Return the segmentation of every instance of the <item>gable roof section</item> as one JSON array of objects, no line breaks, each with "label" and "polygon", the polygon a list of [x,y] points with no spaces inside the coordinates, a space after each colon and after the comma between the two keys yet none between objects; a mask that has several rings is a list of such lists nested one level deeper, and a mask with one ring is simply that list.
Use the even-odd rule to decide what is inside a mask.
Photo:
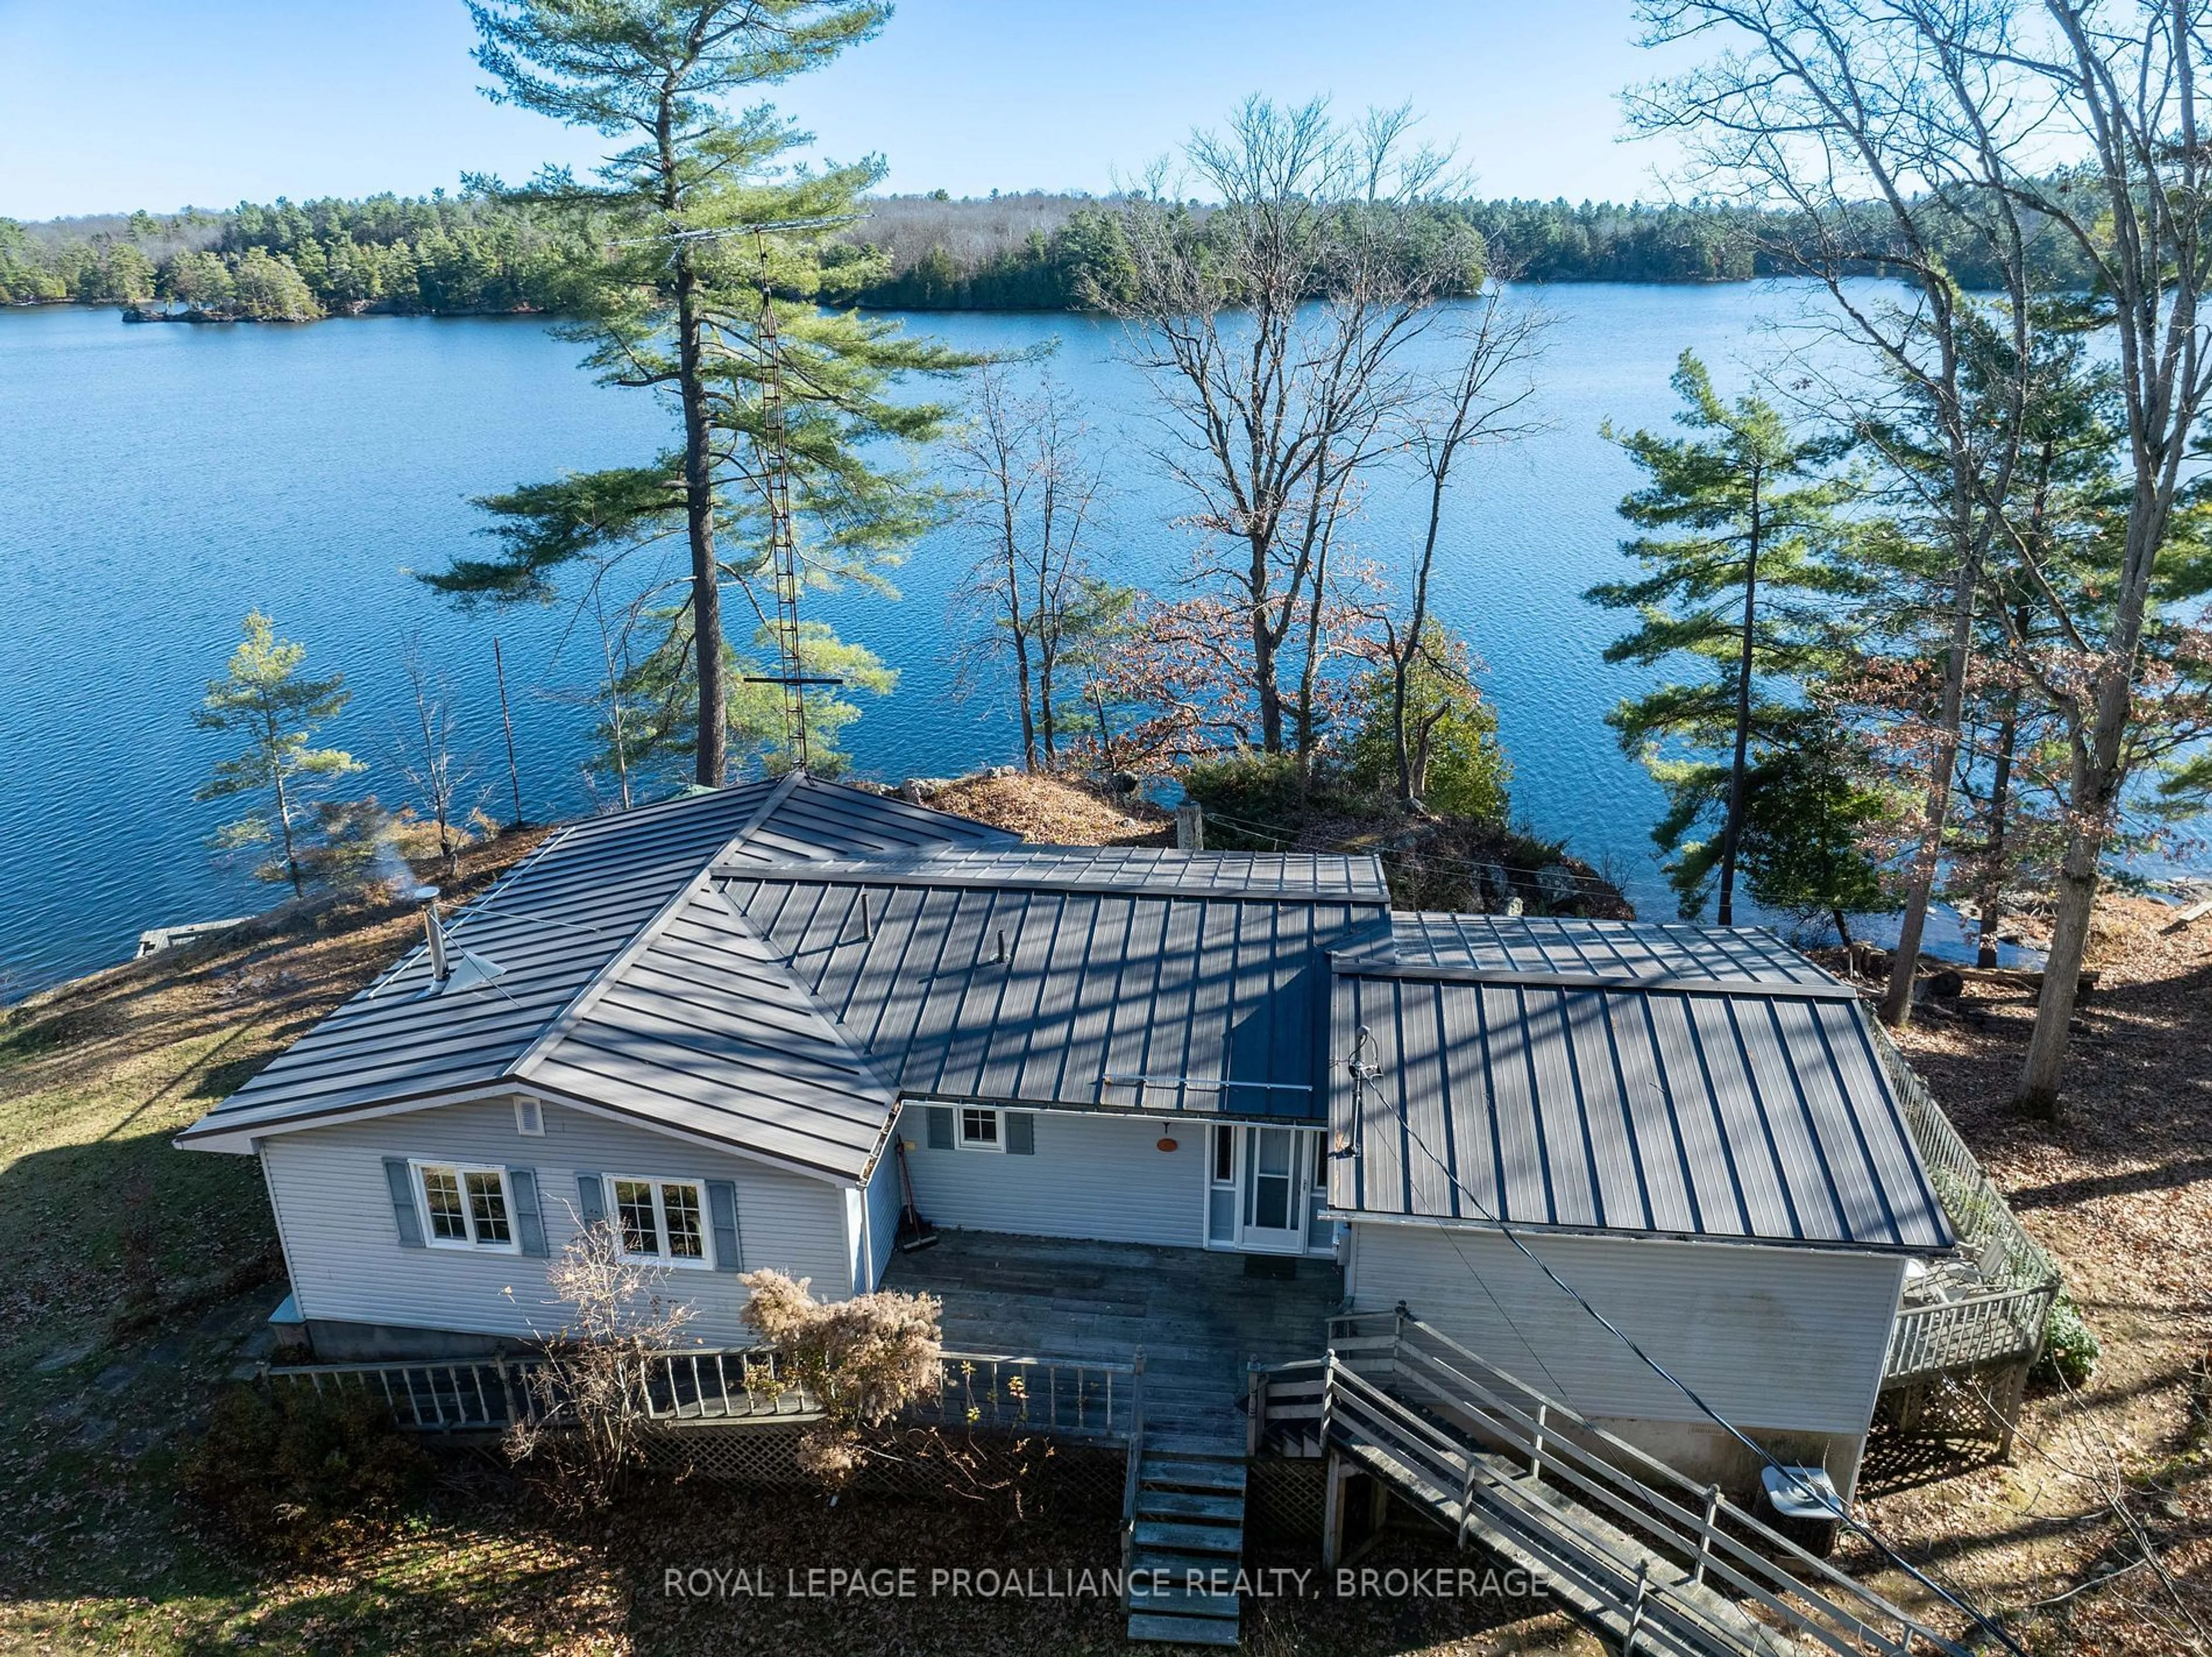
[{"label": "gable roof section", "polygon": [[[858,1177],[882,1138],[890,1097],[797,988],[763,953],[757,937],[710,893],[705,871],[757,835],[818,858],[845,858],[886,844],[912,846],[934,825],[944,845],[991,846],[1014,839],[1002,832],[834,784],[795,777],[696,794],[567,828],[448,922],[451,941],[507,969],[496,982],[456,995],[429,996],[427,953],[418,947],[182,1135],[177,1142],[239,1142],[256,1133],[293,1130],[361,1111],[428,1103],[509,1084],[538,1087],[600,1106],[841,1177]],[[716,1075],[702,1043],[716,1017],[728,1019]],[[708,1020],[687,1045],[665,1026],[669,1017]],[[798,1077],[819,1090],[783,1084],[773,1100],[763,1090],[771,1066],[785,1084]],[[721,989],[708,997],[705,978],[726,975]],[[750,1045],[731,1035],[738,1027],[757,1034]]]},{"label": "gable roof section", "polygon": [[1596,938],[1587,923],[1407,915],[1393,929],[1415,940],[1409,958],[1387,959],[1371,947],[1337,954],[1331,1014],[1332,1141],[1352,1148],[1332,1161],[1329,1200],[1337,1209],[1389,1217],[1857,1248],[1940,1250],[1953,1240],[1853,992],[1761,935],[1694,928],[1613,924]]},{"label": "gable roof section", "polygon": [[[898,865],[786,868],[726,878],[723,891],[861,1051],[908,1096],[1188,1111],[1318,1120],[1325,1109],[1319,1040],[1325,1021],[1327,952],[1382,925],[1380,875],[1369,859],[1292,860],[1292,868],[1208,869],[1204,856],[1112,861],[1126,873],[1086,876],[1077,853],[1050,847],[1036,852],[931,858]],[[1311,895],[1321,891],[1366,892],[1371,902]],[[1358,868],[1296,868],[1304,861]]]}]

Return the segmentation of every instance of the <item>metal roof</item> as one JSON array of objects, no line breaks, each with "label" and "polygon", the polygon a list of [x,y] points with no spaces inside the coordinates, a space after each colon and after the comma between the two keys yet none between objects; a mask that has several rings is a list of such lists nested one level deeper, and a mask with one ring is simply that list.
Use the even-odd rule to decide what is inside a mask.
[{"label": "metal roof", "polygon": [[1394,934],[1445,938],[1450,946],[1392,960],[1338,953],[1331,1016],[1332,1125],[1331,1205],[1346,1211],[1465,1222],[1853,1247],[1941,1249],[1953,1241],[1854,994],[1822,973],[1814,983],[1737,932],[1613,924],[1601,942],[1583,924],[1494,917],[1396,917]]},{"label": "metal roof", "polygon": [[[301,1126],[356,1112],[525,1083],[714,1137],[845,1177],[859,1173],[881,1136],[885,1100],[844,1048],[849,1078],[822,1043],[836,1041],[834,1028],[778,1019],[797,997],[789,980],[767,983],[756,939],[726,909],[701,910],[708,868],[757,838],[776,856],[844,859],[887,847],[914,848],[933,825],[942,844],[983,846],[1015,843],[1006,832],[853,789],[795,777],[690,795],[567,828],[447,923],[452,944],[497,963],[504,975],[465,993],[428,996],[429,963],[419,947],[178,1137],[185,1144]],[[704,1028],[684,1040],[652,1040],[654,996],[664,1016],[681,1020],[711,1008],[726,1017],[720,1075],[712,1075]],[[772,1096],[761,1088],[771,1069],[786,1084],[819,1080],[819,1093],[785,1084]]]},{"label": "metal roof", "polygon": [[[1310,900],[1335,905],[1387,905],[1389,893],[1379,862],[1371,856],[1293,854],[1191,853],[1160,848],[1018,845],[988,850],[923,850],[905,854],[808,864],[806,878],[888,886],[963,886],[1079,892],[1110,891],[1125,895],[1220,896],[1241,899]],[[760,859],[732,858],[717,874],[750,875]]]},{"label": "metal roof", "polygon": [[1566,917],[1547,918],[1419,911],[1393,913],[1389,933],[1346,953],[1346,962],[1364,969],[1387,965],[1413,972],[1437,970],[1485,975],[1507,972],[1586,977],[1608,981],[1709,980],[1749,984],[1826,985],[1845,990],[1841,982],[1765,929],[1723,929],[1686,923],[1628,923]]},{"label": "metal roof", "polygon": [[1382,903],[1312,898],[1316,886],[1358,887],[1358,873],[1335,868],[1304,876],[1274,867],[1200,873],[1204,855],[1139,865],[1133,890],[1099,889],[1065,878],[1079,860],[1057,850],[1037,857],[944,858],[927,880],[905,868],[884,879],[858,869],[782,868],[722,883],[730,899],[783,956],[787,970],[906,1095],[1189,1111],[1320,1120],[1325,1109],[1320,1036],[1325,1023],[1327,951],[1382,924]]},{"label": "metal roof", "polygon": [[623,1114],[844,1180],[866,1178],[903,1095],[1328,1121],[1353,1152],[1332,1161],[1330,1201],[1367,1215],[1861,1246],[1940,1248],[1950,1239],[1851,991],[1763,933],[1439,914],[1390,916],[1374,860],[1025,846],[1006,832],[845,787],[795,777],[682,798],[564,830],[450,923],[453,943],[505,969],[493,984],[431,996],[423,951],[414,951],[179,1138],[226,1146],[348,1115],[514,1087]]}]

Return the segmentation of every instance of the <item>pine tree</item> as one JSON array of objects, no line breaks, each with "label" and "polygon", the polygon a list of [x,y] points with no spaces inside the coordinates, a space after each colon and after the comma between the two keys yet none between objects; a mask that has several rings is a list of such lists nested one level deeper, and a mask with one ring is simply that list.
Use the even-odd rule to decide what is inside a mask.
[{"label": "pine tree", "polygon": [[732,686],[720,606],[722,580],[761,577],[767,539],[759,533],[763,381],[769,362],[757,332],[764,283],[775,295],[796,507],[823,524],[809,580],[863,573],[931,521],[901,474],[874,470],[858,451],[873,438],[931,436],[944,411],[888,398],[889,383],[905,370],[945,371],[966,361],[900,338],[894,324],[818,310],[838,278],[869,273],[828,253],[830,230],[883,175],[880,161],[814,172],[788,161],[805,138],[765,105],[732,117],[722,101],[740,88],[771,83],[821,64],[879,29],[890,9],[874,0],[475,0],[479,64],[495,79],[495,99],[635,142],[607,160],[589,184],[553,169],[521,195],[547,204],[599,257],[572,271],[568,306],[604,382],[672,393],[682,411],[683,446],[641,466],[571,477],[486,499],[505,550],[496,559],[459,561],[429,582],[457,597],[550,598],[561,566],[584,558],[599,568],[682,534],[690,565],[682,629],[660,639],[688,659],[696,780],[718,786],[726,777]]},{"label": "pine tree", "polygon": [[317,728],[342,711],[351,697],[339,673],[321,679],[300,677],[307,648],[276,638],[271,618],[255,610],[243,622],[244,640],[231,656],[225,677],[211,681],[193,720],[200,728],[240,734],[246,742],[242,752],[219,762],[195,799],[210,801],[267,791],[268,807],[223,825],[210,842],[220,852],[278,843],[280,854],[254,870],[260,880],[289,880],[297,896],[306,890],[307,860],[302,838],[318,832],[312,795],[331,781],[365,768],[343,750],[310,746]]},{"label": "pine tree", "polygon": [[1899,805],[1883,785],[1871,755],[1841,727],[1808,709],[1790,741],[1771,748],[1747,777],[1741,852],[1743,877],[1753,899],[1766,909],[1832,921],[1844,946],[1851,946],[1847,916],[1890,911],[1899,906],[1882,879],[1890,829],[1900,814]]},{"label": "pine tree", "polygon": [[[1856,578],[1832,556],[1845,484],[1825,472],[1837,446],[1794,436],[1772,405],[1753,395],[1724,404],[1697,356],[1685,350],[1671,382],[1685,405],[1675,418],[1689,436],[1605,430],[1646,473],[1649,482],[1621,502],[1620,515],[1644,533],[1622,545],[1649,573],[1639,579],[1595,585],[1584,596],[1602,606],[1637,611],[1641,623],[1604,651],[1606,661],[1648,667],[1684,655],[1710,665],[1709,676],[1687,683],[1670,682],[1622,703],[1608,717],[1626,751],[1641,758],[1670,796],[1653,838],[1674,856],[1668,870],[1686,915],[1695,915],[1717,875],[1718,923],[1733,926],[1735,874],[1745,822],[1746,784],[1755,747],[1789,741],[1796,709],[1790,689],[1833,658],[1837,600],[1855,589]],[[1690,838],[1718,810],[1719,839]]]}]

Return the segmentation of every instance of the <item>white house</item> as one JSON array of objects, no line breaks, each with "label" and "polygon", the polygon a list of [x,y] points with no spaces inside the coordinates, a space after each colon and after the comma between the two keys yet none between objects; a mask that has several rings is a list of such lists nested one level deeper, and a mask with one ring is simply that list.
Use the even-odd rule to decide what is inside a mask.
[{"label": "white house", "polygon": [[739,1271],[775,1265],[836,1295],[876,1287],[891,1257],[905,1193],[938,1228],[1281,1257],[1334,1282],[1352,1308],[1410,1310],[1503,1368],[1682,1464],[1743,1472],[1705,1408],[1850,1485],[1873,1409],[1906,1262],[1954,1243],[1852,992],[1763,933],[1393,912],[1373,858],[1049,847],[854,789],[797,777],[690,796],[565,830],[446,928],[444,973],[418,948],[179,1138],[182,1146],[259,1157],[290,1271],[294,1311],[323,1359],[471,1354],[557,1328],[543,1268],[582,1222],[612,1216],[634,1252],[669,1266],[708,1343],[741,1343]]}]

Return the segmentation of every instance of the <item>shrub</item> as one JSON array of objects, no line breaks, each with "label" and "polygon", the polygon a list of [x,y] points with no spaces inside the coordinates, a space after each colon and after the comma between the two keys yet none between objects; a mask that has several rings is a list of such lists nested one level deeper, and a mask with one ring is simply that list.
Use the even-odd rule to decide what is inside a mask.
[{"label": "shrub", "polygon": [[2044,1386],[2063,1383],[2069,1387],[2080,1387],[2091,1378],[2101,1351],[2100,1343],[2070,1298],[2063,1289],[2055,1298],[2047,1319],[2042,1353],[2030,1378]]},{"label": "shrub", "polygon": [[398,1429],[384,1404],[351,1392],[343,1396],[249,1382],[231,1386],[218,1397],[205,1430],[187,1449],[179,1464],[179,1489],[206,1520],[258,1548],[295,1558],[312,1555],[365,1528],[388,1522],[426,1496],[434,1470],[426,1453]]},{"label": "shrub", "polygon": [[1308,789],[1301,778],[1295,756],[1240,748],[1190,763],[1180,777],[1187,794],[1206,809],[1207,819],[1207,844],[1225,849],[1285,849],[1308,810]]},{"label": "shrub", "polygon": [[653,1355],[677,1347],[694,1313],[691,1306],[665,1295],[671,1269],[632,1259],[626,1253],[614,1221],[600,1221],[581,1229],[549,1270],[548,1283],[573,1313],[562,1331],[549,1342],[527,1380],[535,1409],[511,1426],[504,1440],[508,1454],[518,1462],[536,1459],[541,1470],[537,1487],[554,1507],[574,1513],[604,1509],[621,1493],[633,1471],[645,1461],[650,1400],[639,1379],[647,1374]]},{"label": "shrub", "polygon": [[939,1387],[941,1345],[939,1303],[931,1296],[880,1291],[824,1304],[811,1298],[807,1280],[763,1269],[741,1277],[751,1296],[741,1315],[746,1324],[782,1355],[787,1372],[818,1403],[824,1418],[807,1430],[798,1450],[800,1470],[830,1489],[842,1488],[870,1453],[864,1436]]},{"label": "shrub", "polygon": [[[1474,681],[1477,666],[1463,639],[1431,623],[1407,676],[1408,757],[1415,795],[1434,813],[1502,824],[1509,815],[1510,767],[1498,740],[1497,716]],[[1387,662],[1361,678],[1352,691],[1358,722],[1345,752],[1345,770],[1352,786],[1375,795],[1394,795],[1398,786],[1394,672]]]}]

